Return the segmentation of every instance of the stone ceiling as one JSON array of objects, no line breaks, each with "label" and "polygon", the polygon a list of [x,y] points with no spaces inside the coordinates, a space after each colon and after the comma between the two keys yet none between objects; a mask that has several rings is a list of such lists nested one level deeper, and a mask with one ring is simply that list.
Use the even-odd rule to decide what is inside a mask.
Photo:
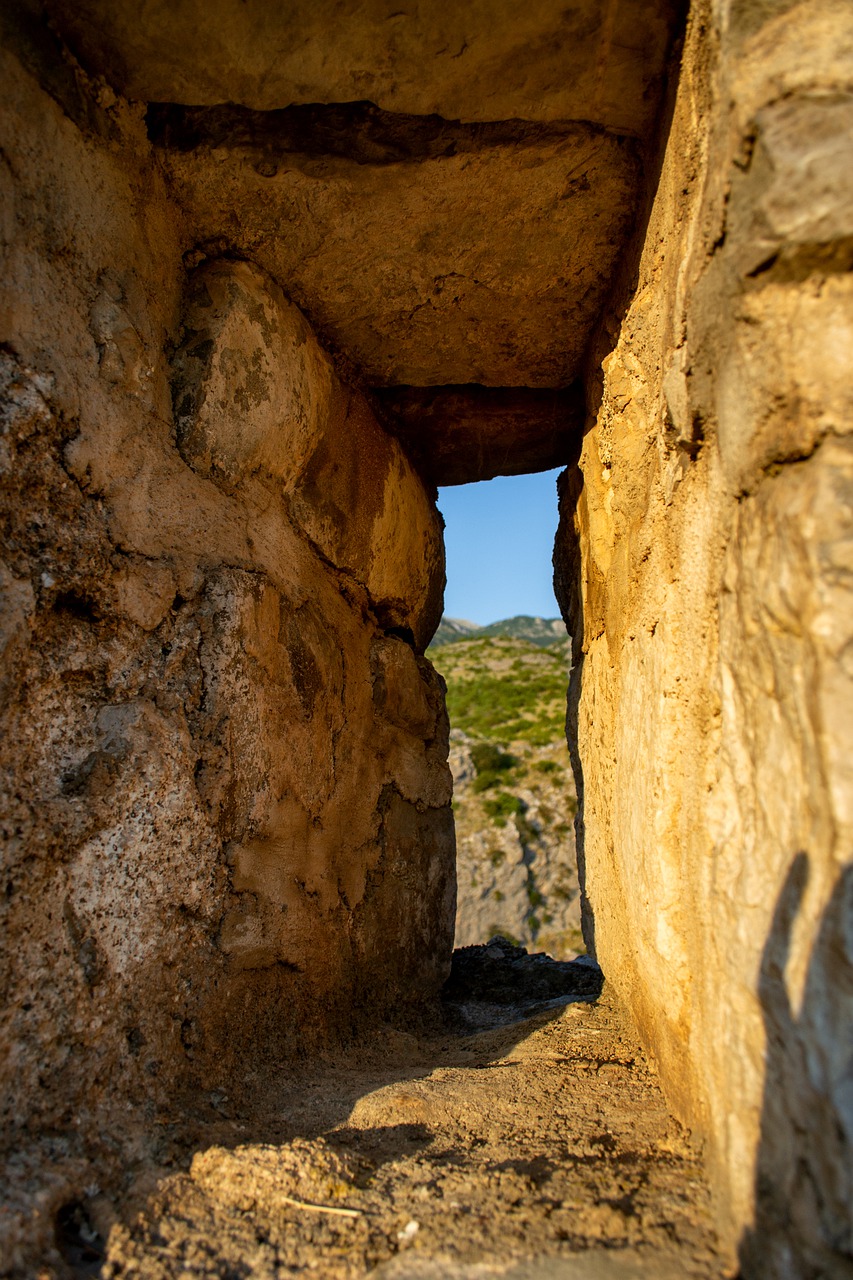
[{"label": "stone ceiling", "polygon": [[440,484],[556,465],[566,460],[583,414],[578,385],[586,346],[637,218],[646,148],[651,144],[677,15],[677,0],[473,1],[456,6],[413,0],[313,0],[298,7],[261,0],[50,0],[59,31],[87,69],[102,74],[117,91],[147,104],[148,131],[188,217],[200,255],[226,252],[251,258],[270,273],[376,398],[431,478]]}]

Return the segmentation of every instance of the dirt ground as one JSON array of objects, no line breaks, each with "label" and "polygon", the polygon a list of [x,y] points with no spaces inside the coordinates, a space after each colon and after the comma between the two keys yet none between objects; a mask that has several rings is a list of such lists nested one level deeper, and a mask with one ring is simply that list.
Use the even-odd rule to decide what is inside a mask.
[{"label": "dirt ground", "polygon": [[282,1279],[303,1273],[343,1280],[370,1275],[386,1280],[500,1277],[515,1278],[723,1277],[730,1274],[715,1247],[701,1162],[687,1135],[668,1114],[654,1074],[611,996],[589,963],[559,964],[494,943],[459,953],[443,1019],[417,1036],[384,1026],[370,1043],[270,1081],[247,1079],[244,1098],[213,1097],[195,1129],[185,1116],[163,1124],[160,1165],[138,1181],[120,1206],[94,1200],[67,1214],[58,1234],[73,1275],[101,1275],[106,1280]]}]

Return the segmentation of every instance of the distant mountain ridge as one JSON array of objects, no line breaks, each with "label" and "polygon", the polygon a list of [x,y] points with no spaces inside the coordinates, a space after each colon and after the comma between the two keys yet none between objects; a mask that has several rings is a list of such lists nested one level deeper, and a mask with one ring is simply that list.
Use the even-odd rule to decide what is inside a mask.
[{"label": "distant mountain ridge", "polygon": [[462,619],[443,617],[430,645],[436,647],[462,640],[496,637],[506,637],[520,639],[542,646],[552,645],[568,638],[563,619],[534,617],[529,615],[518,615],[486,626],[481,626]]}]

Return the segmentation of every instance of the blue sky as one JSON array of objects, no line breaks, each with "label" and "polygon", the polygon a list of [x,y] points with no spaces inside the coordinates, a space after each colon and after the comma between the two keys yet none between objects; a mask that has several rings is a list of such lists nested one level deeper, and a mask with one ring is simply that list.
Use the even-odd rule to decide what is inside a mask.
[{"label": "blue sky", "polygon": [[447,585],[444,610],[448,616],[465,619],[483,625],[520,614],[548,617],[559,617],[559,610],[553,594],[551,556],[558,519],[556,483],[560,470],[514,477],[499,477],[490,481],[439,489],[438,506],[446,521]]}]

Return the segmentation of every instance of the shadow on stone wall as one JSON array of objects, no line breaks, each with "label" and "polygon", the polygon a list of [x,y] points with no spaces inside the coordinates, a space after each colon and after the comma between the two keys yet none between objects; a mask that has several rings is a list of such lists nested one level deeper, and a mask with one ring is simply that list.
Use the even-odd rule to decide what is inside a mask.
[{"label": "shadow on stone wall", "polygon": [[762,959],[759,990],[767,1038],[765,1087],[756,1173],[755,1223],[744,1235],[739,1249],[743,1280],[849,1280],[853,1275],[853,864],[841,871],[825,913],[811,957],[799,1016],[792,1009],[785,978],[793,927],[804,896],[809,873],[808,855],[800,852],[794,859],[778,901]]},{"label": "shadow on stone wall", "polygon": [[573,514],[582,494],[583,475],[575,460],[558,478],[559,528],[554,549],[554,589],[571,641],[571,666],[567,699],[566,734],[577,799],[575,819],[575,840],[579,882],[581,893],[582,926],[585,945],[590,955],[595,957],[594,919],[586,895],[586,881],[584,808],[585,796],[583,764],[580,751],[578,718],[581,696],[584,660],[584,615],[581,585],[583,568],[581,548],[574,528]]}]

